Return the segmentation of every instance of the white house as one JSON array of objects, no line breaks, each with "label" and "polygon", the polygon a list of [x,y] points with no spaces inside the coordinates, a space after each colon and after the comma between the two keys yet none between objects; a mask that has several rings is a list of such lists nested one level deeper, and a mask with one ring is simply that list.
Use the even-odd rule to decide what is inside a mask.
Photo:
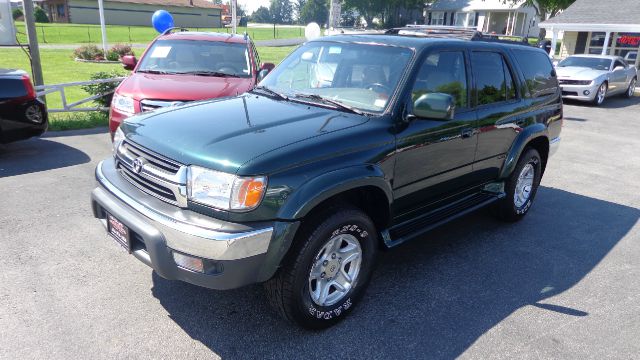
[{"label": "white house", "polygon": [[539,33],[538,24],[539,20],[533,7],[524,5],[524,0],[518,2],[514,5],[511,1],[495,0],[438,0],[428,5],[425,10],[425,23],[429,25],[439,25],[473,27],[482,32],[508,35],[513,36],[522,36],[537,37]]}]

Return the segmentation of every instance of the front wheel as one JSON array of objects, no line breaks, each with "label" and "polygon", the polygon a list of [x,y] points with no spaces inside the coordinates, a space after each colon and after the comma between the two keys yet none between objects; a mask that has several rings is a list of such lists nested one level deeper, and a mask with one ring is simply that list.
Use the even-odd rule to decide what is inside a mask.
[{"label": "front wheel", "polygon": [[541,180],[542,170],[541,158],[537,150],[530,148],[523,153],[518,162],[515,169],[505,184],[505,188],[506,196],[498,203],[498,217],[503,220],[513,222],[522,219],[528,212],[535,196]]},{"label": "front wheel", "polygon": [[311,329],[320,329],[330,327],[344,318],[361,298],[370,279],[377,252],[377,232],[370,218],[363,211],[346,206],[341,208],[334,208],[310,220],[311,225],[297,237],[291,250],[277,274],[265,284],[267,295],[274,308],[286,319],[303,327]]},{"label": "front wheel", "polygon": [[596,94],[593,100],[593,104],[597,106],[599,106],[603,104],[605,100],[608,88],[607,82],[603,82],[598,89]]},{"label": "front wheel", "polygon": [[635,78],[633,78],[630,83],[629,87],[627,90],[626,94],[625,94],[627,98],[632,98],[634,95],[636,87],[637,79]]}]

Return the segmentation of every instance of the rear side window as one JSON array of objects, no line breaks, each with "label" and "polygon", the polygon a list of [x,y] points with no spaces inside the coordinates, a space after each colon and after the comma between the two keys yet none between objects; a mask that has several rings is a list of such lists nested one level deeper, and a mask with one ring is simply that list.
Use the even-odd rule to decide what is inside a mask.
[{"label": "rear side window", "polygon": [[548,56],[544,53],[528,50],[517,49],[512,50],[516,60],[523,72],[525,77],[527,86],[533,97],[539,97],[557,92],[557,83],[552,65]]},{"label": "rear side window", "polygon": [[483,105],[512,100],[516,98],[516,93],[512,74],[502,55],[498,53],[488,52],[473,52],[472,65],[474,75],[476,82],[476,96],[478,106]]},{"label": "rear side window", "polygon": [[16,79],[0,78],[0,99],[4,99],[20,97],[26,96],[28,94],[25,88],[24,83],[22,79]]}]

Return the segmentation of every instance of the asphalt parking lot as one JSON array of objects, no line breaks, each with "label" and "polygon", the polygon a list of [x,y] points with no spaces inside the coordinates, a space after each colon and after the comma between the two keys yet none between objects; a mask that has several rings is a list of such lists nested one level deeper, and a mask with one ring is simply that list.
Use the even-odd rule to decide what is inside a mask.
[{"label": "asphalt parking lot", "polygon": [[346,321],[327,332],[304,332],[282,321],[267,305],[259,285],[220,293],[160,278],[147,267],[120,249],[91,215],[89,195],[94,186],[93,170],[98,161],[111,155],[106,129],[71,132],[49,133],[46,137],[0,146],[0,187],[3,191],[0,218],[0,359],[57,358],[323,358],[494,358],[631,359],[640,355],[640,138],[640,96],[631,100],[611,98],[602,109],[574,103],[566,105],[561,147],[549,165],[531,212],[520,224],[504,224],[492,219],[489,211],[482,211],[455,221],[419,240],[382,255],[366,298]]}]

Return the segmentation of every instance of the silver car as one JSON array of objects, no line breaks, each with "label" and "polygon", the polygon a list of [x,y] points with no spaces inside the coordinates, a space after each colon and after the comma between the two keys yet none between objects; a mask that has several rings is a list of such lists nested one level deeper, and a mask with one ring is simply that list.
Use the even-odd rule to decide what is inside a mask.
[{"label": "silver car", "polygon": [[572,55],[558,63],[556,67],[557,76],[561,87],[563,98],[592,102],[596,105],[601,105],[607,96],[622,94],[628,97],[633,97],[637,80],[637,69],[627,64],[622,57],[601,55]]}]

